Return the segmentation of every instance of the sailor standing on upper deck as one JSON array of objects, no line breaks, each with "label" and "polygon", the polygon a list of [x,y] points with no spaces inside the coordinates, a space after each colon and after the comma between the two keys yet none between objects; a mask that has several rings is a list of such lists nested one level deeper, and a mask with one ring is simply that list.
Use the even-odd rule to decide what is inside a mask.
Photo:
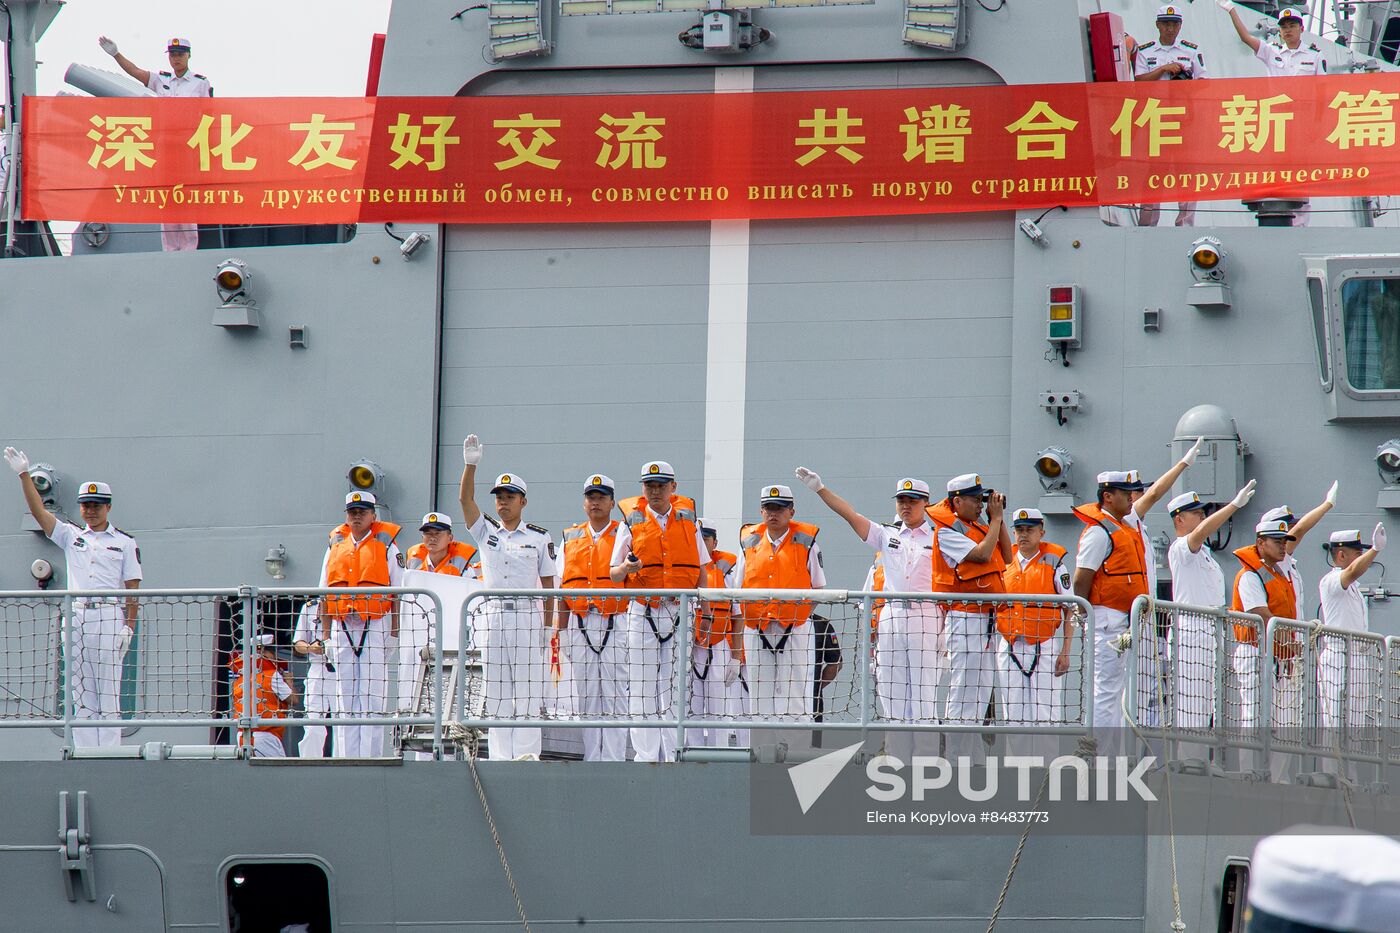
[{"label": "sailor standing on upper deck", "polygon": [[[1182,6],[1178,4],[1166,4],[1158,8],[1156,19],[1159,40],[1138,45],[1134,65],[1135,81],[1202,79],[1208,77],[1203,54],[1194,43],[1178,40],[1183,21]],[[1175,226],[1195,226],[1196,202],[1180,202],[1175,222]],[[1160,206],[1144,204],[1139,207],[1139,226],[1156,226],[1160,216]]]},{"label": "sailor standing on upper deck", "polygon": [[[189,71],[191,49],[190,40],[186,38],[173,38],[169,40],[167,50],[171,71],[150,71],[140,68],[120,53],[115,42],[102,35],[98,41],[103,51],[110,55],[125,73],[144,85],[158,97],[200,98],[213,96],[212,86],[206,77]],[[162,243],[164,251],[178,251],[198,249],[198,228],[196,224],[183,223],[179,224],[162,224]]]},{"label": "sailor standing on upper deck", "polygon": [[[7,446],[3,456],[19,478],[29,510],[45,535],[65,552],[69,590],[98,590],[137,589],[142,579],[139,550],[134,538],[107,522],[113,496],[107,483],[87,482],[81,485],[78,499],[84,527],[59,519],[46,509],[29,473],[31,463],[23,452]],[[137,606],[135,599],[107,598],[78,598],[74,602],[73,656],[71,660],[74,712],[77,719],[117,719],[119,715],[119,692],[122,663],[136,626]],[[121,727],[74,729],[74,744],[80,746],[121,744]]]},{"label": "sailor standing on upper deck", "polygon": [[[522,522],[528,485],[518,474],[500,473],[492,487],[498,518],[486,517],[474,501],[475,475],[485,449],[474,433],[463,441],[464,466],[459,493],[465,523],[480,549],[482,581],[487,589],[524,590],[555,587],[556,554],[552,538],[545,528]],[[538,718],[542,713],[547,663],[545,631],[554,614],[553,599],[491,597],[475,617],[485,628],[485,639],[473,638],[482,647],[486,717],[501,719]],[[505,727],[488,729],[488,758],[495,760],[538,760],[541,750],[541,729]]]}]

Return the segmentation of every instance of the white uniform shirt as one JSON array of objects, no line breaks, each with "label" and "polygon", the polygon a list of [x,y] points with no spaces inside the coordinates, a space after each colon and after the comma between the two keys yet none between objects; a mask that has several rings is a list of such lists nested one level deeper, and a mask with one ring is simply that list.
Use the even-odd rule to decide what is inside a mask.
[{"label": "white uniform shirt", "polygon": [[1125,523],[1138,529],[1143,544],[1144,561],[1149,595],[1155,596],[1157,592],[1157,574],[1156,555],[1145,519],[1138,516],[1136,512],[1130,509],[1125,518]]},{"label": "white uniform shirt", "polygon": [[1238,587],[1242,611],[1248,612],[1261,607],[1268,608],[1268,598],[1263,579],[1258,571],[1247,570],[1240,577]]},{"label": "white uniform shirt", "polygon": [[[824,588],[826,584],[822,559],[819,545],[814,541],[809,550],[807,566],[812,588]],[[733,573],[733,577],[741,588],[744,584],[745,552],[742,548],[738,555],[738,561]],[[775,551],[779,550],[791,539],[792,529],[790,528],[781,541],[774,542],[766,528],[763,533]]]},{"label": "white uniform shirt", "polygon": [[932,592],[933,524],[926,519],[919,526],[911,528],[901,521],[886,525],[872,521],[864,542],[880,555],[885,569],[885,590],[891,592]]},{"label": "white uniform shirt", "polygon": [[159,97],[174,97],[191,98],[212,97],[212,87],[208,79],[187,70],[183,76],[176,76],[171,72],[151,70],[146,86]]},{"label": "white uniform shirt", "polygon": [[521,521],[514,530],[506,530],[497,519],[488,518],[483,512],[469,530],[479,549],[482,580],[487,588],[514,589],[540,588],[542,579],[556,576],[554,545],[548,533],[532,527]]},{"label": "white uniform shirt", "polygon": [[[1061,558],[1059,568],[1053,576],[1056,595],[1074,595],[1068,569],[1064,567],[1063,558]],[[1032,560],[1038,557],[1038,552],[1028,556],[1023,555],[1018,547],[1015,552],[1015,558],[1021,571],[1024,572]]]},{"label": "white uniform shirt", "polygon": [[[323,638],[321,624],[319,620],[319,603],[313,600],[306,603],[300,610],[293,637],[293,643],[304,640],[309,645]],[[310,665],[314,668],[324,669],[328,657],[324,654],[309,653],[306,657]]]},{"label": "white uniform shirt", "polygon": [[[388,548],[386,557],[389,571],[389,586],[396,587],[403,585],[404,558],[395,541],[391,542]],[[331,550],[329,545],[323,557],[318,586],[323,587],[328,587],[328,562]],[[372,529],[359,539],[353,539],[357,547],[374,533]]]},{"label": "white uniform shirt", "polygon": [[1369,632],[1369,617],[1367,601],[1360,591],[1359,579],[1343,590],[1341,583],[1342,568],[1334,568],[1320,580],[1319,590],[1323,622],[1326,626],[1360,632]]},{"label": "white uniform shirt", "polygon": [[1321,76],[1327,73],[1326,59],[1315,46],[1305,46],[1300,44],[1299,48],[1291,50],[1284,46],[1261,42],[1255,56],[1265,65],[1268,76]]},{"label": "white uniform shirt", "polygon": [[1099,525],[1085,527],[1080,536],[1076,558],[1076,568],[1097,571],[1102,565],[1108,554],[1110,541],[1108,533]]},{"label": "white uniform shirt", "polygon": [[1278,566],[1288,577],[1294,590],[1297,618],[1306,618],[1305,609],[1305,601],[1303,597],[1303,579],[1299,570],[1297,559],[1291,554],[1287,554]]},{"label": "white uniform shirt", "polygon": [[1178,536],[1168,548],[1168,560],[1172,581],[1172,599],[1176,602],[1209,607],[1218,607],[1226,605],[1224,573],[1208,547],[1204,544],[1194,553],[1189,549],[1188,536]]},{"label": "white uniform shirt", "polygon": [[[1171,46],[1163,46],[1157,41],[1147,42],[1137,47],[1134,72],[1135,76],[1141,76],[1169,63],[1175,62],[1183,66],[1184,72],[1194,79],[1202,79],[1207,77],[1207,71],[1201,51],[1195,44],[1179,40]],[[1163,74],[1157,80],[1173,80],[1172,75]]]},{"label": "white uniform shirt", "polygon": [[[632,533],[625,521],[619,525],[613,551],[610,560],[610,565],[615,566],[624,563],[632,548]],[[712,561],[704,541],[700,526],[696,522],[696,533],[697,562],[702,568]],[[664,515],[659,515],[646,505],[647,516],[654,517],[662,530],[666,529],[673,509],[668,509]]]},{"label": "white uniform shirt", "polygon": [[89,526],[79,527],[69,522],[57,520],[49,539],[64,551],[66,560],[68,590],[90,590],[123,589],[127,581],[140,581],[143,577],[139,559],[139,550],[134,539],[110,524],[102,531],[95,531]]}]

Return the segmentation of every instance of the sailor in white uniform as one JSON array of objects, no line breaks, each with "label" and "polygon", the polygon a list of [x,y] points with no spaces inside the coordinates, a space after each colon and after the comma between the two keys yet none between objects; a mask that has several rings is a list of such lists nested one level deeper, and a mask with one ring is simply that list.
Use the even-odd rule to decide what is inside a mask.
[{"label": "sailor in white uniform", "polygon": [[[475,476],[484,449],[476,435],[468,435],[463,444],[464,469],[460,486],[460,499],[466,524],[479,549],[482,580],[487,589],[523,590],[555,587],[556,555],[553,539],[545,528],[523,522],[528,484],[517,474],[504,473],[497,476],[491,490],[495,499],[497,518],[486,517],[474,500]],[[543,711],[548,655],[545,648],[547,623],[554,615],[553,599],[497,597],[490,599],[476,617],[485,629],[485,639],[473,638],[483,649],[483,671],[487,719],[539,718]],[[498,760],[538,760],[541,750],[541,729],[506,727],[488,730],[489,759]]]},{"label": "sailor in white uniform", "polygon": [[[1135,81],[1203,79],[1208,75],[1202,51],[1193,43],[1178,39],[1182,27],[1184,6],[1173,3],[1158,7],[1156,19],[1158,39],[1138,46],[1134,60]],[[1175,222],[1175,226],[1195,226],[1196,202],[1180,202]],[[1160,216],[1160,207],[1154,204],[1141,206],[1139,210],[1139,226],[1156,226]]]},{"label": "sailor in white uniform", "polygon": [[[1344,748],[1348,735],[1355,735],[1365,727],[1376,725],[1383,714],[1376,692],[1383,665],[1383,650],[1368,651],[1370,644],[1354,643],[1348,648],[1347,639],[1323,634],[1318,663],[1319,712],[1323,730],[1322,743],[1327,748]],[[1370,545],[1363,543],[1360,531],[1355,529],[1333,532],[1327,547],[1334,566],[1320,581],[1319,588],[1323,625],[1360,633],[1369,632],[1368,602],[1360,590],[1359,581],[1386,546],[1386,532],[1383,524],[1376,524]],[[1323,769],[1337,774],[1337,760],[1323,759]]]},{"label": "sailor in white uniform", "polygon": [[[308,718],[327,718],[332,715],[336,705],[335,666],[328,656],[319,617],[319,598],[306,601],[300,611],[294,634],[293,649],[296,654],[307,658],[308,663],[303,692],[303,709]],[[323,725],[304,725],[298,747],[299,758],[323,758],[328,728]]]},{"label": "sailor in white uniform", "polygon": [[[945,659],[940,648],[944,615],[930,599],[916,602],[894,601],[883,604],[876,634],[875,660],[878,698],[884,715],[893,722],[939,722],[937,694]],[[849,524],[858,537],[879,556],[884,568],[884,591],[932,593],[934,531],[925,511],[931,497],[927,482],[907,476],[896,482],[893,495],[898,520],[884,524],[868,519],[822,482],[821,476],[803,466],[796,469],[796,477]],[[885,739],[885,752],[907,762],[914,754],[937,755],[941,737],[935,732],[890,732]]]},{"label": "sailor in white uniform", "polygon": [[[78,500],[84,527],[60,519],[48,511],[29,474],[30,462],[23,452],[7,446],[3,456],[19,477],[29,511],[47,537],[65,552],[68,589],[75,591],[137,589],[143,577],[136,540],[107,521],[113,496],[107,483],[89,481],[81,484]],[[64,646],[72,645],[71,671],[74,718],[113,720],[119,719],[119,692],[123,661],[137,624],[137,601],[114,596],[75,598],[71,632],[65,632]],[[121,726],[74,729],[75,746],[121,745]]]}]

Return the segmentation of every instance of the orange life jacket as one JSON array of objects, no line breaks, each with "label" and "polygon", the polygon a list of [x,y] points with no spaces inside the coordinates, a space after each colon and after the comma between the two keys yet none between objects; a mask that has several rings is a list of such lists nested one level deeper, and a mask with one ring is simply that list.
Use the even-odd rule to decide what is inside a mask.
[{"label": "orange life jacket", "polygon": [[[1065,549],[1053,543],[1042,542],[1036,555],[1028,561],[1023,571],[1018,557],[1013,558],[1002,576],[1008,594],[1056,595],[1055,575],[1061,570],[1061,562],[1066,553]],[[1010,642],[1018,638],[1028,643],[1039,643],[1049,639],[1063,622],[1064,612],[1059,607],[1013,604],[997,615],[997,630]]]},{"label": "orange life jacket", "polygon": [[[632,497],[622,500],[619,505],[632,537],[632,552],[644,564],[641,569],[627,578],[627,588],[690,589],[696,586],[700,569],[697,545],[697,523],[695,502],[687,497],[671,495],[671,508],[664,531],[648,510],[645,497]],[[659,599],[645,600],[653,605],[659,604]]]},{"label": "orange life jacket", "polygon": [[1147,595],[1146,559],[1142,534],[1138,529],[1114,518],[1093,502],[1073,508],[1073,513],[1089,527],[1101,527],[1109,536],[1109,549],[1103,563],[1095,573],[1089,597],[1090,604],[1127,612],[1138,595]]},{"label": "orange life jacket", "polygon": [[[257,718],[283,718],[290,709],[290,702],[279,698],[273,686],[274,679],[280,672],[280,665],[273,659],[257,655],[255,659],[255,705]],[[232,699],[232,713],[234,717],[242,717],[246,678],[243,674],[243,656],[239,654],[233,657],[230,663],[230,670],[234,675],[231,691]],[[270,732],[280,739],[285,735],[285,727],[259,726],[254,731]]]},{"label": "orange life jacket", "polygon": [[[883,552],[877,552],[872,577],[872,591],[882,592],[885,588],[885,569],[883,563]],[[871,612],[871,627],[873,632],[878,628],[879,616],[882,609],[886,604],[886,600],[876,600],[872,603]]]},{"label": "orange life jacket", "polygon": [[430,572],[455,576],[465,576],[468,567],[474,564],[479,565],[479,552],[475,547],[467,543],[454,540],[449,545],[444,560],[435,567],[428,567],[429,551],[426,543],[420,543],[411,547],[407,553],[406,569],[415,570],[426,570]]},{"label": "orange life jacket", "polygon": [[[710,647],[728,639],[733,647],[732,604],[727,600],[701,602],[696,606],[695,623],[695,641],[699,646]],[[711,551],[712,562],[705,567],[704,587],[719,589],[726,588],[725,576],[737,563],[737,557],[729,552]]]},{"label": "orange life jacket", "polygon": [[[999,546],[993,549],[987,561],[980,563],[965,560],[954,568],[949,568],[940,548],[939,535],[944,529],[960,533],[969,538],[975,546],[984,540],[989,528],[976,522],[968,523],[958,518],[946,498],[926,508],[926,513],[933,522],[934,537],[932,551],[932,583],[934,592],[952,592],[985,595],[992,595],[1005,592],[1002,575],[1006,565]],[[989,603],[954,603],[946,607],[952,611],[986,614],[996,607]]]},{"label": "orange life jacket", "polygon": [[[329,541],[330,551],[327,563],[327,586],[332,587],[376,587],[391,585],[388,552],[401,527],[391,523],[375,521],[364,539],[356,546],[348,524],[342,524],[331,533]],[[362,596],[358,597],[325,597],[321,611],[333,618],[340,618],[353,611],[365,619],[380,618],[391,610],[394,598],[381,596]]]},{"label": "orange life jacket", "polygon": [[[776,550],[769,540],[765,526],[758,524],[745,526],[741,531],[741,545],[744,551],[744,577],[741,583],[742,588],[777,589],[811,589],[812,585],[808,564],[810,553],[820,529],[814,525],[793,521],[784,542]],[[746,627],[758,629],[775,620],[789,629],[806,621],[813,609],[811,602],[771,600],[747,603],[742,606]]]},{"label": "orange life jacket", "polygon": [[[1244,566],[1238,571],[1234,582],[1231,608],[1239,612],[1247,612],[1255,607],[1242,606],[1240,591],[1240,582],[1246,573],[1255,573],[1263,583],[1269,611],[1271,615],[1287,619],[1297,618],[1296,594],[1288,575],[1271,570],[1264,562],[1255,544],[1234,550],[1234,554]],[[1294,643],[1294,632],[1281,632],[1276,635],[1274,647],[1275,658],[1290,658],[1297,655],[1297,647]],[[1236,640],[1241,643],[1258,645],[1259,633],[1254,626],[1235,621],[1234,630]]]},{"label": "orange life jacket", "polygon": [[[573,525],[564,531],[562,588],[586,590],[616,589],[622,586],[610,579],[610,561],[620,521],[610,521],[606,529],[595,540],[588,522]],[[592,609],[606,616],[615,615],[626,611],[627,599],[622,597],[602,597],[591,595],[564,597],[570,612],[582,618]]]}]

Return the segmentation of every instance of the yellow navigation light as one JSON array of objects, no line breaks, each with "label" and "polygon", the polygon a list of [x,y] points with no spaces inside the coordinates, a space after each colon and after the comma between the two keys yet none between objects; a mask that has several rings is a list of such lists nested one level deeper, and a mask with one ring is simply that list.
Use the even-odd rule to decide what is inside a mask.
[{"label": "yellow navigation light", "polygon": [[1216,250],[1208,246],[1203,245],[1193,251],[1191,259],[1194,265],[1203,270],[1208,270],[1213,269],[1220,263],[1220,255]]},{"label": "yellow navigation light", "polygon": [[216,277],[216,281],[220,288],[230,291],[235,291],[240,290],[243,286],[243,276],[241,270],[231,267],[221,268]]},{"label": "yellow navigation light", "polygon": [[1047,317],[1046,339],[1059,351],[1080,346],[1082,334],[1082,300],[1080,286],[1073,284],[1048,286]]},{"label": "yellow navigation light", "polygon": [[251,289],[252,275],[245,262],[231,257],[218,264],[214,277],[216,288],[221,301],[227,304],[251,301]]},{"label": "yellow navigation light", "polygon": [[1056,304],[1050,306],[1049,320],[1060,321],[1067,321],[1073,319],[1073,305]]},{"label": "yellow navigation light", "polygon": [[346,475],[352,490],[371,492],[383,503],[384,470],[376,463],[368,459],[361,459],[352,463]]},{"label": "yellow navigation light", "polygon": [[1050,456],[1041,456],[1036,462],[1036,469],[1043,476],[1049,478],[1058,478],[1061,474],[1063,469],[1063,465],[1057,458]]},{"label": "yellow navigation light", "polygon": [[369,489],[374,483],[375,479],[372,471],[362,465],[357,465],[351,468],[349,476],[352,485],[361,489]]},{"label": "yellow navigation light", "polygon": [[1045,493],[1050,494],[1069,494],[1073,459],[1066,448],[1051,446],[1037,452],[1035,466],[1038,479]]}]

